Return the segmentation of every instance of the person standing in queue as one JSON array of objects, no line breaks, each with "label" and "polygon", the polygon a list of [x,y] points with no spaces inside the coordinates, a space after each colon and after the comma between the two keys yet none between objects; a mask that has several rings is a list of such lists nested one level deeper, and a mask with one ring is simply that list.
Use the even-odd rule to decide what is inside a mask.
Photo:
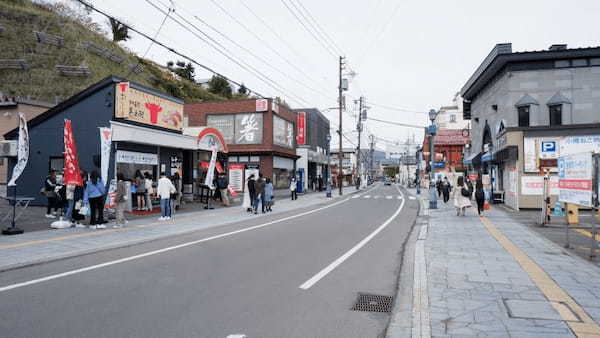
[{"label": "person standing in queue", "polygon": [[[127,191],[127,187],[122,173],[117,173],[117,185],[115,197],[116,208],[116,222],[113,228],[118,228],[123,227],[126,222],[124,215],[125,210],[127,207],[127,202],[129,198]],[[138,199],[139,201],[139,194]]]},{"label": "person standing in queue", "polygon": [[159,180],[158,179],[157,194],[160,199],[161,214],[160,221],[167,220],[171,219],[171,194],[175,193],[176,191],[175,187],[169,179],[163,171]]},{"label": "person standing in queue", "polygon": [[246,190],[248,193],[248,203],[243,202],[245,207],[246,205],[246,209],[249,213],[253,211],[254,202],[256,198],[255,182],[255,178],[254,174],[252,174],[248,177],[246,185]]},{"label": "person standing in queue", "polygon": [[102,229],[106,228],[103,212],[104,206],[104,196],[106,192],[104,183],[100,177],[98,172],[94,170],[90,173],[90,178],[87,182],[84,192],[84,203],[90,207],[90,227],[98,229]]},{"label": "person standing in queue", "polygon": [[56,218],[57,213],[58,209],[57,195],[55,189],[57,186],[57,181],[56,172],[53,168],[49,173],[45,180],[44,185],[43,193],[47,200],[47,211],[45,217],[50,218]]},{"label": "person standing in queue", "polygon": [[270,178],[266,178],[266,182],[264,190],[265,200],[264,198],[266,205],[266,209],[267,213],[272,211],[272,206],[274,201],[273,190],[274,188]]},{"label": "person standing in queue", "polygon": [[260,172],[259,174],[259,178],[256,180],[255,185],[255,195],[256,193],[255,199],[254,210],[254,214],[257,214],[258,206],[259,203],[261,203],[262,213],[265,213],[265,200],[264,195],[265,181],[262,174]]},{"label": "person standing in queue", "polygon": [[297,200],[297,182],[295,177],[292,177],[290,183],[290,187],[289,187],[291,194],[291,199],[293,200]]}]

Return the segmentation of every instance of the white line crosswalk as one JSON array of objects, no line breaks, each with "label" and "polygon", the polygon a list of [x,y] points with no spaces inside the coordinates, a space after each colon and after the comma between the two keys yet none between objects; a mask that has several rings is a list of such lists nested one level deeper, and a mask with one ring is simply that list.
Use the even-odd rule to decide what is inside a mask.
[{"label": "white line crosswalk", "polygon": [[367,199],[384,199],[389,200],[396,199],[400,200],[403,199],[402,195],[359,195],[351,197],[354,199],[358,198]]}]

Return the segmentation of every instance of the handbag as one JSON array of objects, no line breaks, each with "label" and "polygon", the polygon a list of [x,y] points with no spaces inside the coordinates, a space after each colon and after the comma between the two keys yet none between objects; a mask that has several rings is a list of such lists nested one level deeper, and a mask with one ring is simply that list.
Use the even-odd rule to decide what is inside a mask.
[{"label": "handbag", "polygon": [[471,192],[467,189],[464,187],[461,190],[461,194],[463,197],[467,197],[470,198],[471,196]]},{"label": "handbag", "polygon": [[84,205],[80,207],[79,212],[81,214],[87,216],[89,216],[90,212],[89,207],[88,205]]}]

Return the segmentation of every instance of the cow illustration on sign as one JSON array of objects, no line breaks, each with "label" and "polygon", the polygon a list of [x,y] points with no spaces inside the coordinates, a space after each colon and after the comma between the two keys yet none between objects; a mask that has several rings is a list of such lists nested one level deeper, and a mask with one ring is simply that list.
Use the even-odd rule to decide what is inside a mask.
[{"label": "cow illustration on sign", "polygon": [[247,142],[253,142],[255,137],[255,131],[258,131],[258,124],[254,115],[245,115],[242,120],[241,124],[243,128],[240,132],[241,136],[238,140],[238,142],[244,140]]}]

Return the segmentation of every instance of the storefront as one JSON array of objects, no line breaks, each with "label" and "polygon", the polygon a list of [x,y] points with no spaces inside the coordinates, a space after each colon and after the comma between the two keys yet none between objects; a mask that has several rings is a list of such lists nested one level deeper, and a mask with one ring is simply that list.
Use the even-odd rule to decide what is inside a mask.
[{"label": "storefront", "polygon": [[212,102],[206,102],[186,104],[184,109],[187,119],[189,128],[207,127],[217,129],[222,136],[228,150],[226,161],[228,168],[234,168],[234,172],[229,174],[230,184],[238,189],[244,189],[244,180],[252,174],[258,177],[259,173],[273,181],[275,188],[288,188],[291,176],[296,174],[295,161],[298,157],[295,152],[295,113],[269,99],[247,99],[243,100]]},{"label": "storefront", "polygon": [[[183,184],[191,184],[193,175],[192,158],[199,152],[209,152],[209,148],[201,145],[195,137],[182,134],[183,101],[151,89],[114,77],[108,77],[66,100],[28,122],[30,137],[30,155],[29,162],[22,176],[28,179],[19,181],[18,192],[25,196],[37,197],[33,204],[46,204],[45,198],[40,197],[39,191],[50,169],[63,171],[63,129],[65,119],[71,120],[80,168],[88,172],[97,171],[109,181],[120,171],[128,179],[132,179],[137,171],[150,173],[155,181],[161,173],[181,176]],[[15,139],[18,133],[14,130],[4,135],[8,139]]]},{"label": "storefront", "polygon": [[303,183],[303,188],[308,190],[319,189],[319,181],[322,189],[326,185],[328,177],[327,150],[329,146],[327,139],[329,133],[330,121],[317,109],[313,108],[295,109],[297,116],[297,136],[296,138],[298,146],[295,153],[300,157],[296,162],[296,166],[298,171],[303,173],[304,178]]}]

